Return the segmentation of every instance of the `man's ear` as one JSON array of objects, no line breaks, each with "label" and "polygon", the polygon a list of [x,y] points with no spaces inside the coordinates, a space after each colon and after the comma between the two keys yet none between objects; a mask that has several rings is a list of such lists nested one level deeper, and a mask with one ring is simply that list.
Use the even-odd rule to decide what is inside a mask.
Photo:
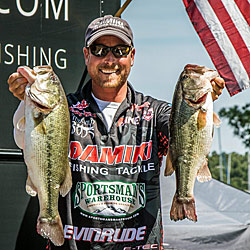
[{"label": "man's ear", "polygon": [[85,46],[83,49],[83,52],[85,60],[85,64],[87,65],[89,60],[89,51]]},{"label": "man's ear", "polygon": [[133,48],[131,52],[131,66],[135,65],[134,64],[135,50],[135,48]]}]

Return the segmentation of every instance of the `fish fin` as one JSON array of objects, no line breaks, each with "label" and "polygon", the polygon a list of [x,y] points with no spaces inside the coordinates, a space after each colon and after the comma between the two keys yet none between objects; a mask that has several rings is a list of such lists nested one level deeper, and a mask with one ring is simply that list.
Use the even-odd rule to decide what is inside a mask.
[{"label": "fish fin", "polygon": [[198,130],[199,130],[203,129],[206,125],[207,121],[206,116],[207,116],[207,112],[206,111],[202,111],[200,108],[197,119],[197,126]]},{"label": "fish fin", "polygon": [[168,151],[166,159],[166,163],[164,175],[167,176],[168,176],[172,175],[175,170],[174,170],[171,159],[169,151]]},{"label": "fish fin", "polygon": [[213,113],[213,122],[216,128],[220,127],[221,123],[221,120],[220,120],[218,115],[214,112]]},{"label": "fish fin", "polygon": [[37,231],[41,236],[45,238],[49,238],[55,246],[60,246],[64,244],[64,233],[62,223],[59,214],[51,221],[46,218],[40,217],[38,218],[37,227]]},{"label": "fish fin", "polygon": [[69,166],[66,169],[66,173],[64,181],[61,186],[60,189],[60,193],[63,197],[67,195],[67,194],[70,190],[72,186],[72,179],[71,170]]},{"label": "fish fin", "polygon": [[175,221],[182,220],[186,218],[195,222],[197,221],[197,217],[195,209],[195,201],[193,197],[187,200],[183,201],[179,199],[178,200],[177,194],[175,194],[172,204],[170,212],[170,219]]},{"label": "fish fin", "polygon": [[208,167],[207,160],[207,158],[204,162],[204,163],[200,169],[198,170],[197,175],[197,180],[200,182],[206,182],[211,180],[212,178],[211,173]]},{"label": "fish fin", "polygon": [[17,126],[16,124],[18,130],[24,132],[25,130],[25,116],[24,116],[17,122]]},{"label": "fish fin", "polygon": [[33,197],[37,195],[37,191],[31,180],[30,176],[28,175],[26,182],[26,191],[30,196],[34,196]]},{"label": "fish fin", "polygon": [[44,135],[48,134],[47,133],[47,128],[45,122],[42,122],[42,130]]}]

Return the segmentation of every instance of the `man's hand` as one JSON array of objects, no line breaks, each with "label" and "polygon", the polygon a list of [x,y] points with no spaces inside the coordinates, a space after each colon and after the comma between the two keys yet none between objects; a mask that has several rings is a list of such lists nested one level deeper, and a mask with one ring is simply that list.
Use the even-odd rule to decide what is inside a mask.
[{"label": "man's hand", "polygon": [[212,89],[213,87],[212,97],[213,101],[217,100],[218,98],[222,93],[223,88],[225,87],[225,83],[224,79],[220,77],[217,77],[211,81]]},{"label": "man's hand", "polygon": [[23,100],[24,98],[25,88],[28,83],[31,84],[35,81],[36,77],[33,71],[33,70],[28,67],[24,66],[17,68],[17,72],[12,73],[9,77],[8,81],[9,87],[10,92],[12,92],[14,96],[18,98],[19,100]]}]

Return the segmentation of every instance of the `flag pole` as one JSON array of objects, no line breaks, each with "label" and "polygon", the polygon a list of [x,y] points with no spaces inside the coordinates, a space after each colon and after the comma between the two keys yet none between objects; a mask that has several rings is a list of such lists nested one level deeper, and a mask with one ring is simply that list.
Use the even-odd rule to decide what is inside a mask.
[{"label": "flag pole", "polygon": [[132,0],[127,0],[120,9],[116,12],[115,16],[117,17],[121,17],[121,15],[123,12],[125,10]]},{"label": "flag pole", "polygon": [[250,150],[248,150],[248,192],[250,192]]},{"label": "flag pole", "polygon": [[221,136],[220,126],[218,129],[218,134],[219,150],[219,156],[220,154],[219,159],[220,176],[220,181],[224,182],[223,181],[223,166],[222,151]]}]

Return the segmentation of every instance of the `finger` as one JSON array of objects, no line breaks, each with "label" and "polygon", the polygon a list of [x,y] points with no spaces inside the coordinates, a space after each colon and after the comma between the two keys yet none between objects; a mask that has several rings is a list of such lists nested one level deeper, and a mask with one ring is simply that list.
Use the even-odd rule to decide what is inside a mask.
[{"label": "finger", "polygon": [[20,78],[23,78],[23,76],[17,72],[13,73],[12,73],[9,77],[7,81],[9,85],[11,84],[16,80]]},{"label": "finger", "polygon": [[20,86],[24,84],[26,84],[27,86],[28,82],[27,79],[23,77],[23,76],[18,73],[14,73],[16,74],[13,74],[9,77],[8,82],[10,91],[14,91],[16,89]]},{"label": "finger", "polygon": [[213,80],[217,86],[220,86],[218,87],[223,89],[225,87],[225,83],[224,79],[220,77],[217,77],[214,79]]},{"label": "finger", "polygon": [[213,91],[218,95],[220,95],[222,93],[223,89],[221,86],[220,84],[220,86],[214,81],[211,82],[213,89]]},{"label": "finger", "polygon": [[20,85],[13,93],[14,96],[21,100],[24,100],[25,88],[27,84],[22,84],[24,85]]},{"label": "finger", "polygon": [[217,85],[215,81],[211,81],[212,89],[213,87],[212,97],[213,101],[217,100],[220,95],[222,94],[223,88],[222,88],[218,85]]},{"label": "finger", "polygon": [[213,101],[217,100],[219,96],[217,95],[215,94],[217,93],[212,92],[212,99]]},{"label": "finger", "polygon": [[23,66],[19,67],[18,66],[17,72],[21,74],[24,78],[25,77],[30,84],[34,83],[34,82],[36,78],[35,73],[34,75],[33,69],[32,71],[29,67]]},{"label": "finger", "polygon": [[27,79],[25,78],[20,74],[16,72],[12,74],[11,74],[8,79],[7,81],[9,85],[9,91],[12,92],[13,95],[19,99],[22,100],[24,99],[24,94],[25,88],[28,83]]},{"label": "finger", "polygon": [[24,96],[25,88],[27,85],[28,84],[27,79],[22,77],[23,78],[19,78],[14,81],[13,82],[9,84],[9,88],[10,92],[12,92],[14,96],[16,96],[18,99],[23,100]]}]

